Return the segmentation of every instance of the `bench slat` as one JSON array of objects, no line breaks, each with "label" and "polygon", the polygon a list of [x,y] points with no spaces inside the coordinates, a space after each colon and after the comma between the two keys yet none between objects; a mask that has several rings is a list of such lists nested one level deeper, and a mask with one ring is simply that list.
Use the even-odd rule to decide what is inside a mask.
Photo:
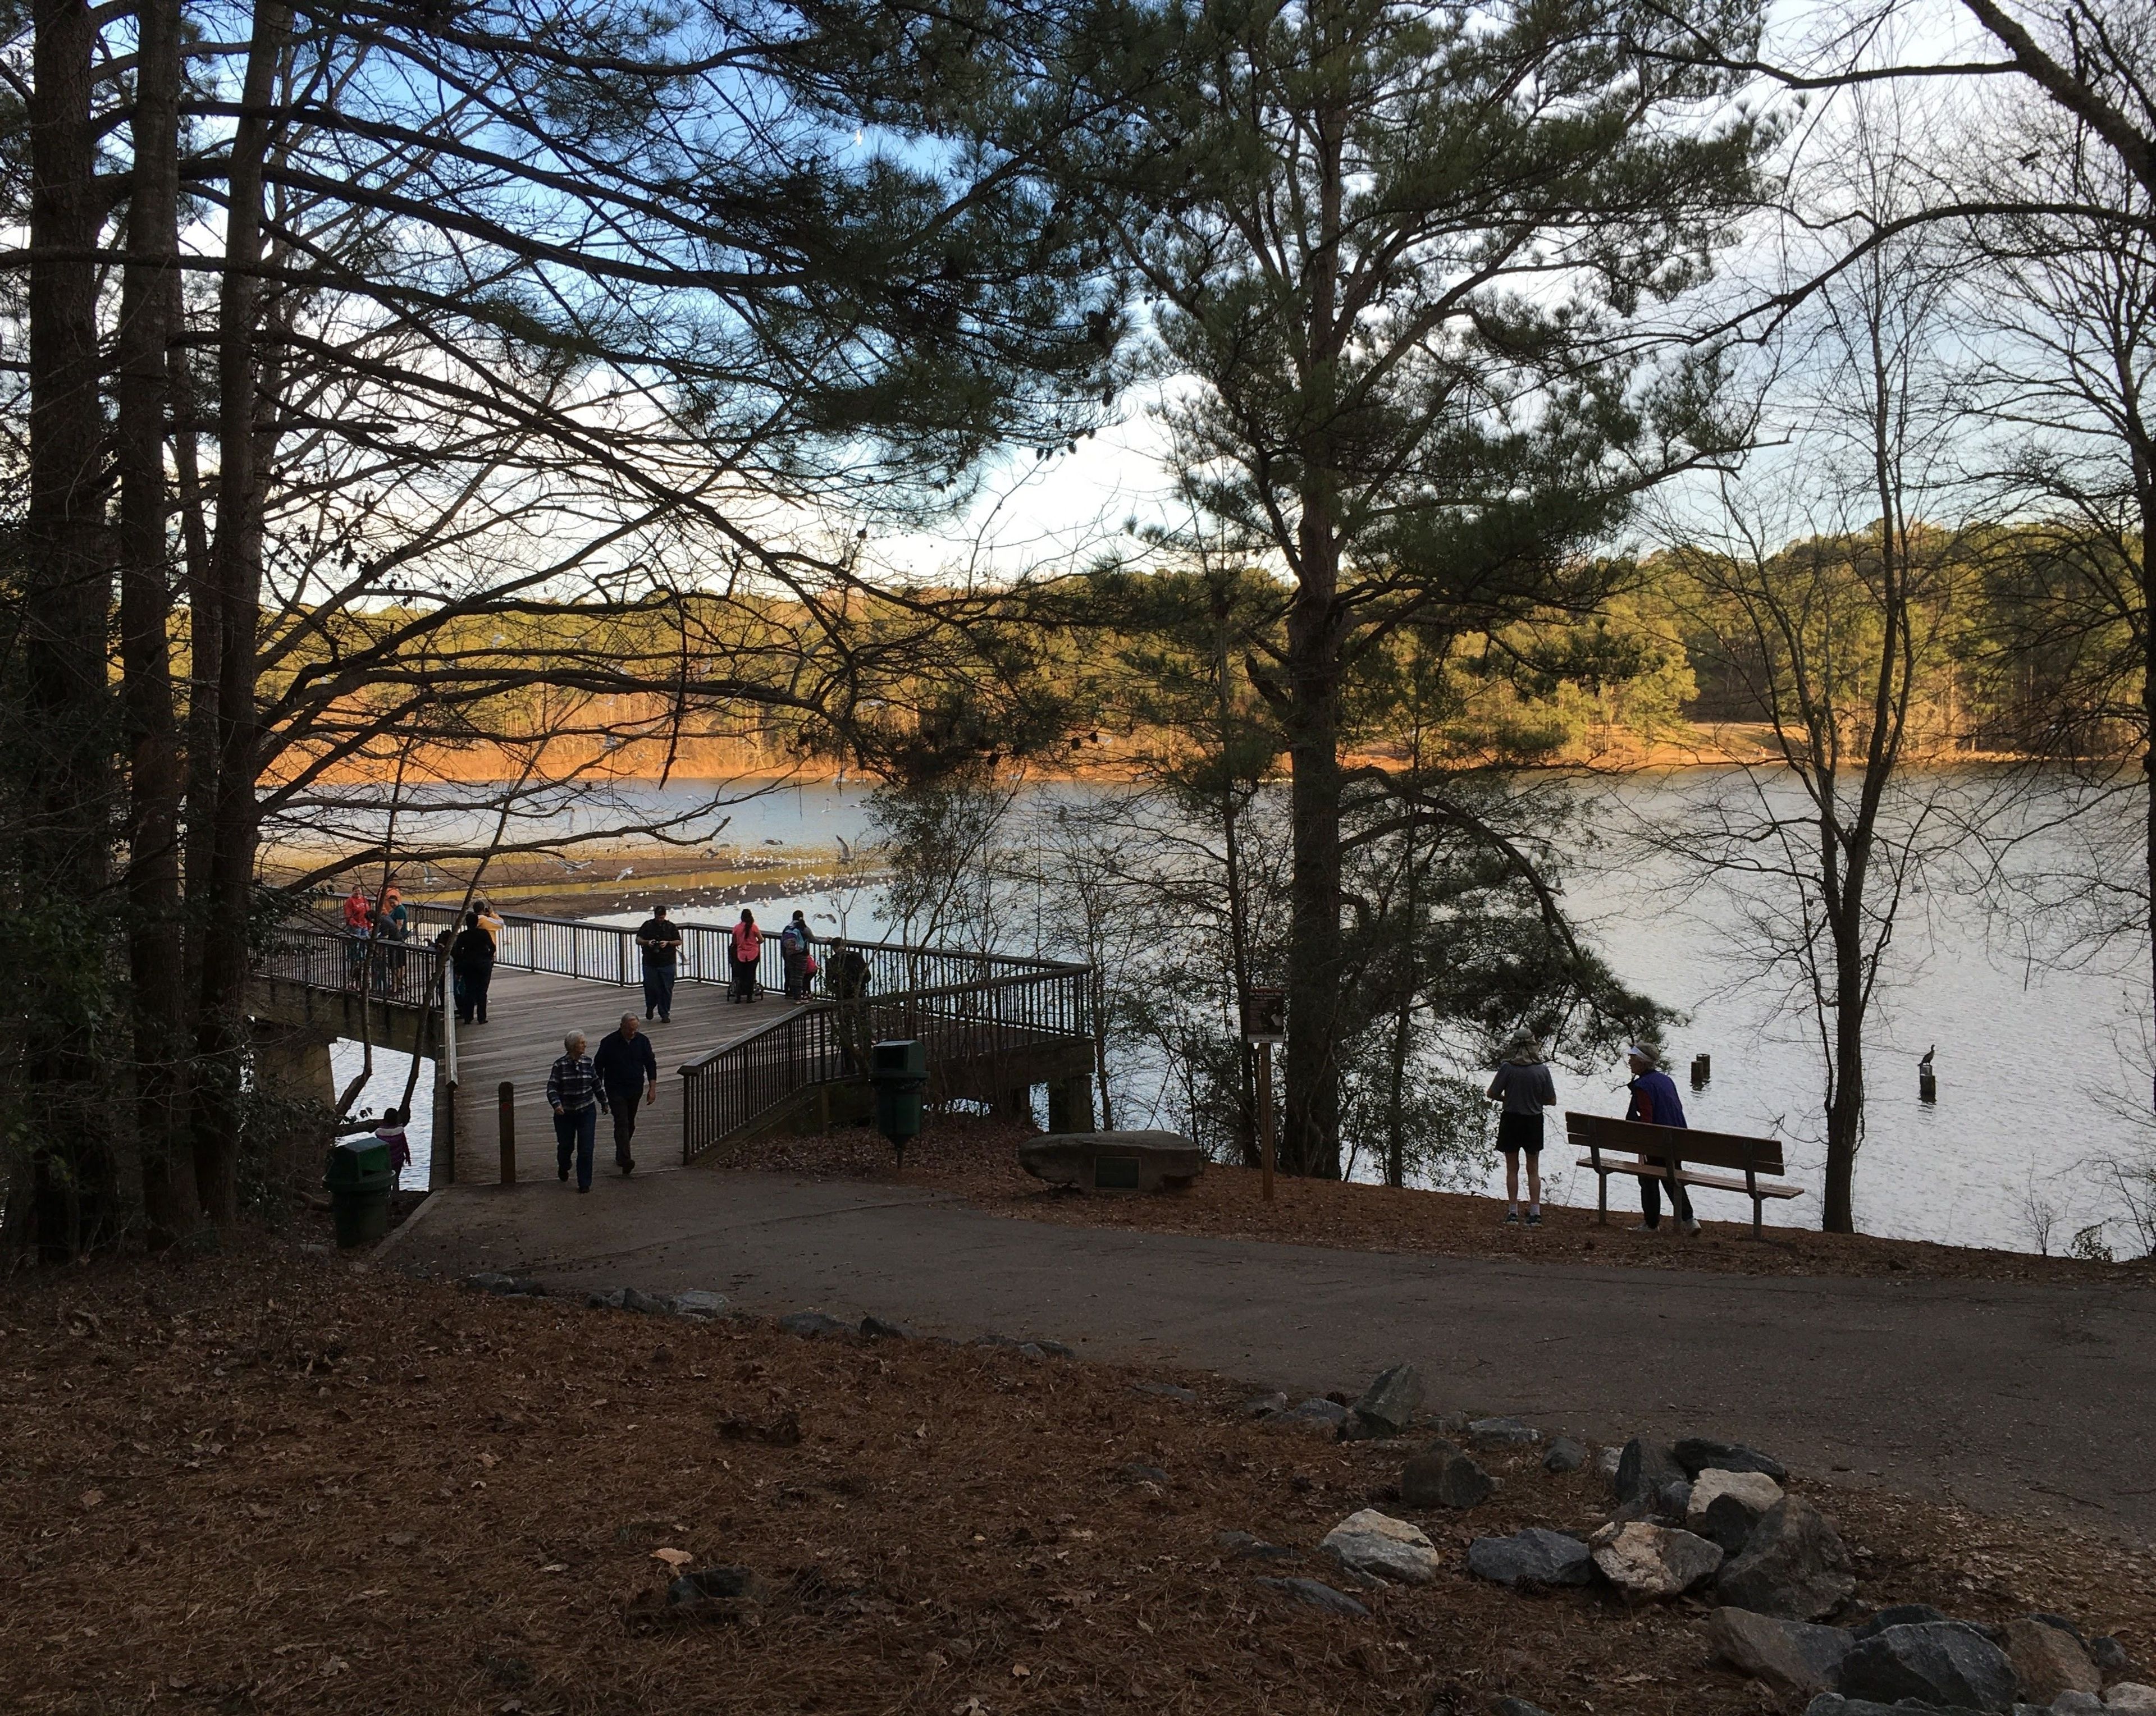
[{"label": "bench slat", "polygon": [[[1640,1156],[1666,1153],[1682,1161],[1743,1170],[1748,1165],[1756,1173],[1779,1175],[1787,1172],[1780,1140],[1690,1129],[1670,1128],[1607,1116],[1568,1111],[1565,1117],[1569,1137],[1579,1147],[1587,1148],[1591,1138],[1604,1150],[1620,1150]],[[1664,1152],[1665,1140],[1674,1146]]]},{"label": "bench slat", "polygon": [[[1674,1177],[1679,1184],[1746,1193],[1751,1190],[1743,1179],[1696,1173],[1687,1169],[1679,1169]],[[1601,1171],[1623,1173],[1660,1181],[1670,1177],[1666,1169],[1655,1164],[1604,1156],[1599,1165]],[[1762,1180],[1757,1183],[1757,1194],[1762,1198],[1786,1199],[1805,1196],[1805,1188]],[[1576,1165],[1591,1167],[1597,1165],[1593,1156],[1580,1156]]]}]

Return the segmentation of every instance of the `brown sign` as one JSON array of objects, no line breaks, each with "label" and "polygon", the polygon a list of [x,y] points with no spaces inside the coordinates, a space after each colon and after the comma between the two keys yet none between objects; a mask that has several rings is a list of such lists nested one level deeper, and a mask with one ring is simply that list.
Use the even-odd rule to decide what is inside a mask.
[{"label": "brown sign", "polygon": [[1283,988],[1252,986],[1246,991],[1242,1004],[1241,1033],[1246,1042],[1283,1044],[1286,1039],[1286,992]]}]

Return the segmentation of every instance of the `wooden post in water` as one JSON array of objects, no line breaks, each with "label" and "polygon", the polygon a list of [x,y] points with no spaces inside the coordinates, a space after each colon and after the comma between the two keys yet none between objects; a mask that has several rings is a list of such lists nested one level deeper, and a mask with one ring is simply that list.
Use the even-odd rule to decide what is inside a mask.
[{"label": "wooden post in water", "polygon": [[514,1086],[512,1082],[504,1080],[498,1086],[501,1183],[512,1186],[516,1181],[514,1109]]}]

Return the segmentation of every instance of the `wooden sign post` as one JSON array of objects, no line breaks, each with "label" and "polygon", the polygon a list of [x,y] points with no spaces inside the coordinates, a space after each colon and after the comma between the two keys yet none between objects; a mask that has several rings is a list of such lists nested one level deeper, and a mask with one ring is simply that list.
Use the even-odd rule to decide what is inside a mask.
[{"label": "wooden sign post", "polygon": [[1242,1000],[1242,1036],[1257,1049],[1256,1096],[1261,1147],[1261,1196],[1267,1202],[1274,1201],[1275,1148],[1274,1114],[1271,1092],[1271,1050],[1286,1041],[1286,996],[1284,988],[1251,986]]}]

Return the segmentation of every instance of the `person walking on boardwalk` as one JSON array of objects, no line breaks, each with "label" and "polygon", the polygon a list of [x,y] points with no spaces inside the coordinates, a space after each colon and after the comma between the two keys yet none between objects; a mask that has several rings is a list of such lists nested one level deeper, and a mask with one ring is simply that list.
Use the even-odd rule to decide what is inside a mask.
[{"label": "person walking on boardwalk", "polygon": [[616,1164],[624,1176],[631,1173],[634,1166],[632,1145],[640,1104],[655,1103],[658,1089],[658,1066],[650,1039],[641,1033],[637,1017],[629,1012],[622,1016],[617,1030],[603,1037],[593,1060],[613,1123]]},{"label": "person walking on boardwalk", "polygon": [[808,991],[808,966],[810,955],[810,934],[803,912],[797,909],[780,934],[785,997],[789,1000],[806,999]]},{"label": "person walking on boardwalk", "polygon": [[1532,1038],[1523,1037],[1514,1039],[1488,1089],[1487,1097],[1502,1104],[1497,1141],[1506,1164],[1507,1210],[1505,1224],[1516,1225],[1522,1220],[1518,1201],[1521,1157],[1525,1155],[1530,1195],[1525,1224],[1532,1227],[1541,1225],[1539,1160],[1544,1136],[1544,1109],[1557,1101],[1551,1073]]},{"label": "person walking on boardwalk", "polygon": [[732,981],[730,1001],[752,1003],[757,997],[757,969],[761,954],[762,938],[751,910],[744,907],[738,921],[730,931],[730,953]]},{"label": "person walking on boardwalk", "polygon": [[608,1105],[606,1094],[593,1062],[586,1053],[587,1039],[582,1032],[570,1032],[563,1040],[564,1053],[551,1065],[547,1083],[547,1099],[552,1113],[557,1149],[558,1178],[566,1183],[574,1166],[579,1193],[588,1193],[591,1189],[598,1114]]},{"label": "person walking on boardwalk", "polygon": [[640,950],[644,1019],[649,1022],[655,1015],[661,1022],[669,1021],[682,937],[679,928],[668,920],[666,905],[654,905],[652,914],[636,931],[636,942]]},{"label": "person walking on boardwalk", "polygon": [[[1651,1047],[1635,1045],[1628,1049],[1630,1100],[1625,1119],[1665,1126],[1686,1129],[1688,1125],[1675,1083],[1658,1068],[1658,1055]],[[1661,1181],[1643,1176],[1640,1179],[1644,1231],[1659,1228]],[[1700,1230],[1682,1184],[1671,1185],[1673,1215],[1683,1233],[1695,1236]],[[1665,1166],[1667,1160],[1642,1153],[1643,1160]]]},{"label": "person walking on boardwalk", "polygon": [[475,909],[465,911],[464,923],[449,947],[456,1018],[459,1023],[485,1022],[487,1014],[487,997],[495,958],[495,940],[481,925],[478,911]]}]

